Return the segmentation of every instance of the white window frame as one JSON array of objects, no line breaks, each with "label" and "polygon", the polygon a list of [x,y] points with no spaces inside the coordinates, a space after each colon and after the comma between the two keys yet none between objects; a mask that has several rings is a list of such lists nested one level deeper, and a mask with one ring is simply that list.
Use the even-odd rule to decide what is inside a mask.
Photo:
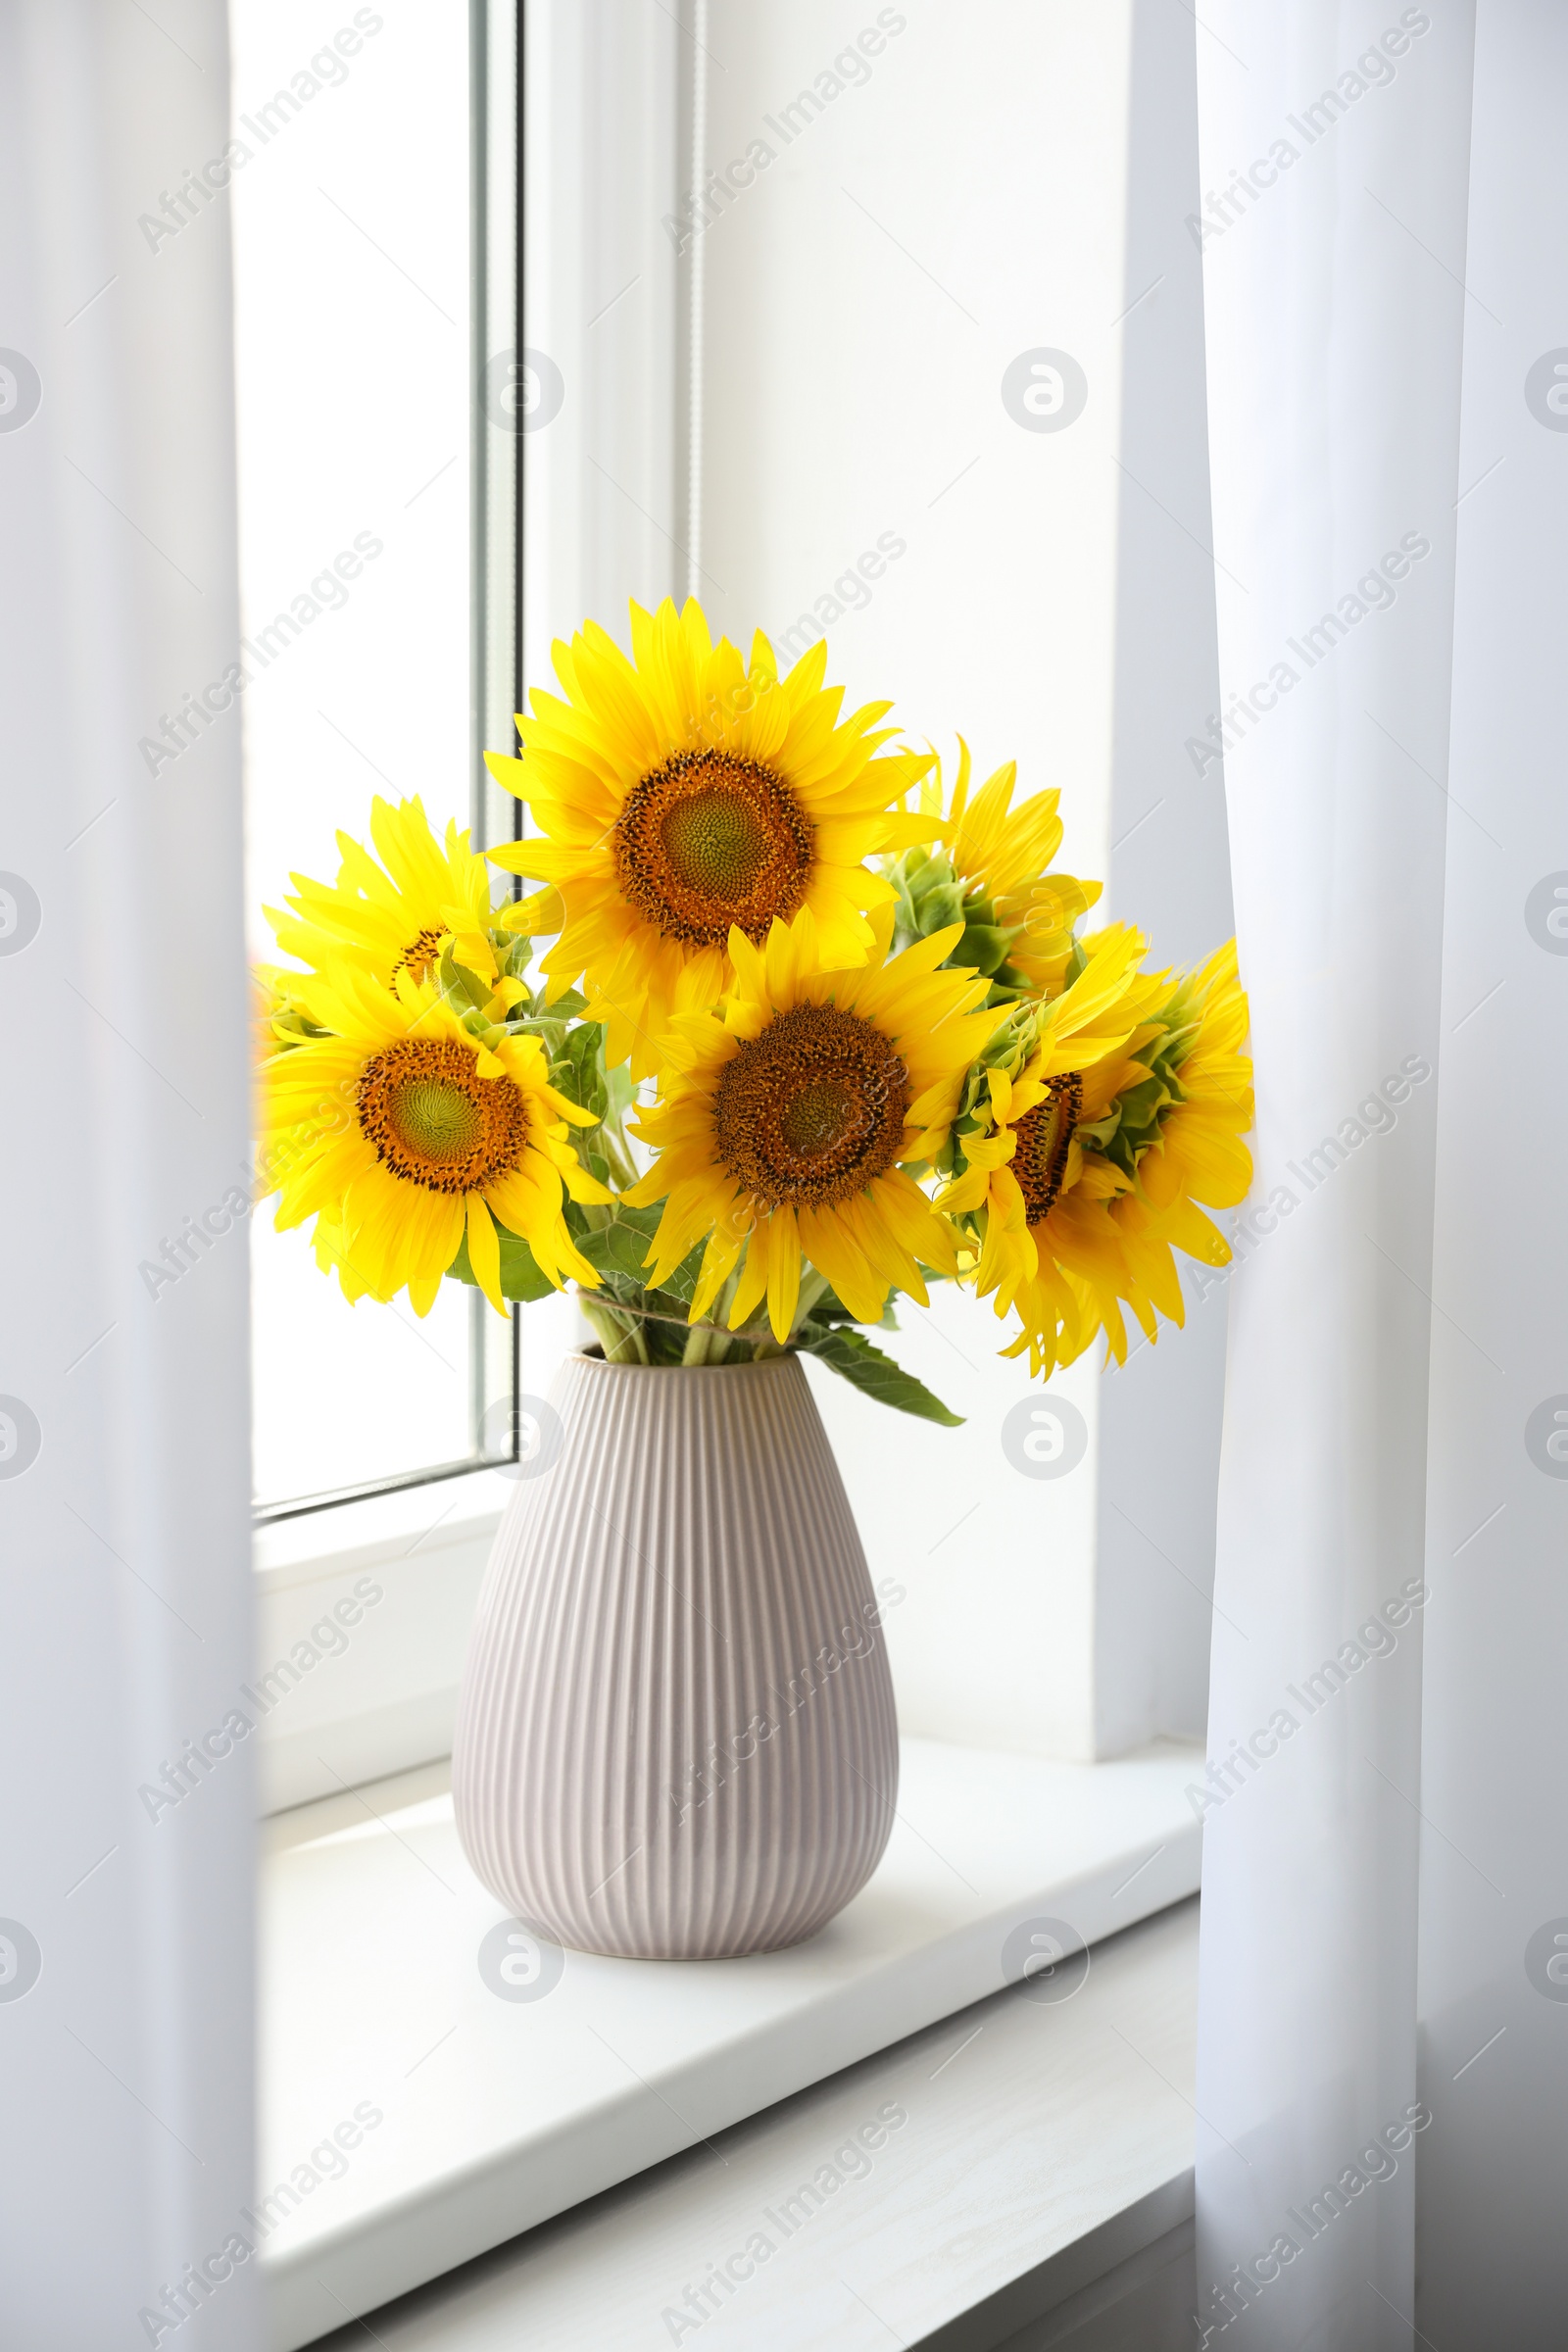
[{"label": "white window frame", "polygon": [[[517,431],[506,427],[514,409],[514,368],[519,302],[516,177],[520,88],[516,45],[517,0],[468,0],[470,291],[468,377],[474,416],[469,440],[469,825],[475,848],[514,836],[521,811],[490,779],[481,754],[508,739],[519,693],[519,582],[517,563],[520,488]],[[305,1518],[318,1523],[305,1546],[324,1558],[355,1544],[357,1505],[407,1490],[416,1518],[422,1490],[467,1480],[517,1459],[517,1416],[503,1409],[518,1393],[519,1332],[515,1312],[505,1327],[473,1293],[466,1341],[469,1363],[469,1451],[460,1457],[312,1492],[260,1498],[252,1514],[258,1532]],[[261,1535],[263,1558],[274,1556],[278,1545]]]}]

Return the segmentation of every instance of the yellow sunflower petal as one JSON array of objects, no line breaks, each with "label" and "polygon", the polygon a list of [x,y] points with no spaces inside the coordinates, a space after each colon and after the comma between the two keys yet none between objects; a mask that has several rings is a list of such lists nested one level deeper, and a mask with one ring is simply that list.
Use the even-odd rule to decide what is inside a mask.
[{"label": "yellow sunflower petal", "polygon": [[476,1194],[468,1196],[466,1205],[466,1234],[469,1263],[479,1287],[497,1312],[506,1315],[507,1309],[500,1286],[500,1251],[495,1226],[482,1198]]},{"label": "yellow sunflower petal", "polygon": [[548,886],[508,926],[541,930],[560,907],[556,941],[544,968],[557,995],[581,982],[593,1018],[605,1021],[612,1061],[631,1060],[635,1076],[655,1068],[658,1037],[681,1002],[684,967],[706,959],[700,986],[715,997],[727,974],[730,929],[760,945],[775,917],[789,925],[808,904],[820,915],[826,949],[843,963],[876,949],[864,910],[893,894],[862,860],[892,844],[896,808],[929,757],[890,749],[883,703],[840,718],[841,691],[824,688],[825,645],[815,646],[781,681],[767,640],[756,638],[749,666],[727,638],[714,642],[694,599],[678,613],[667,600],[653,612],[631,608],[631,660],[593,622],[554,653],[562,694],[533,693],[530,714],[519,720],[522,760],[487,754],[492,775],[530,804],[538,835],[491,853],[494,862]]},{"label": "yellow sunflower petal", "polygon": [[[466,1231],[475,1277],[500,1311],[499,1250],[490,1210],[527,1238],[553,1280],[596,1278],[572,1244],[562,1214],[563,1175],[596,1200],[610,1196],[577,1165],[538,1040],[500,1037],[493,1052],[470,1035],[433,985],[400,969],[391,987],[358,962],[332,962],[308,983],[313,1015],[332,1033],[299,1042],[263,1063],[264,1163],[278,1194],[280,1226],[318,1217],[318,1258],[339,1265],[345,1295],[390,1300],[405,1287],[417,1312],[426,1313]],[[391,866],[438,855],[410,812],[392,810],[377,841]]]},{"label": "yellow sunflower petal", "polygon": [[[1040,1046],[1010,1088],[988,1087],[995,1137],[962,1139],[967,1170],[941,1197],[944,1210],[965,1221],[978,1291],[994,1296],[999,1315],[1016,1313],[1021,1329],[1008,1353],[1026,1350],[1037,1373],[1071,1360],[1102,1330],[1110,1356],[1126,1358],[1128,1315],[1152,1340],[1162,1316],[1180,1324],[1186,1311],[1173,1251],[1215,1266],[1228,1262],[1230,1247],[1198,1202],[1232,1205],[1250,1189],[1251,1162],[1244,1139],[1253,1113],[1250,1066],[1238,1051],[1246,1036],[1246,1004],[1236,977],[1234,942],[1186,978],[1139,970],[1144,941],[1123,925],[1086,939],[1084,967],[1072,984],[1042,1009]],[[994,1149],[1003,1136],[1014,1146],[1004,1164]]]}]

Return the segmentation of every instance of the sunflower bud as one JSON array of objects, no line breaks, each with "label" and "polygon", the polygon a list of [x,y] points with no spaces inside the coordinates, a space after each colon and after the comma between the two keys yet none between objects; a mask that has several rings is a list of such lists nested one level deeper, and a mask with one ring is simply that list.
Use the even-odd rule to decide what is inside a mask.
[{"label": "sunflower bud", "polygon": [[937,931],[964,921],[963,896],[956,882],[946,881],[933,884],[915,897],[915,910],[920,936],[929,936]]},{"label": "sunflower bud", "polygon": [[970,921],[966,923],[963,936],[947,958],[949,964],[976,969],[988,977],[994,976],[1004,963],[1012,941],[1016,934],[1013,929]]}]

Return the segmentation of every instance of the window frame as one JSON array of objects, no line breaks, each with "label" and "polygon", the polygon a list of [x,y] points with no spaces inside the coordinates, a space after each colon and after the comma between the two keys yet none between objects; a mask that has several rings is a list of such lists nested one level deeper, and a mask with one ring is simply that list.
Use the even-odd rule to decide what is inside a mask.
[{"label": "window frame", "polygon": [[[474,849],[521,836],[523,808],[491,782],[482,754],[508,741],[521,698],[522,478],[517,432],[501,423],[490,371],[514,357],[522,310],[521,148],[523,47],[519,34],[524,0],[468,0],[469,251],[469,827]],[[461,1458],[252,1504],[252,1522],[257,1530],[513,1465],[519,1459],[520,1309],[514,1307],[503,1329],[482,1296],[470,1297],[467,1334],[470,1451]],[[486,1426],[499,1406],[511,1406],[506,1445],[486,1444]],[[520,896],[521,879],[512,876],[509,896]]]}]

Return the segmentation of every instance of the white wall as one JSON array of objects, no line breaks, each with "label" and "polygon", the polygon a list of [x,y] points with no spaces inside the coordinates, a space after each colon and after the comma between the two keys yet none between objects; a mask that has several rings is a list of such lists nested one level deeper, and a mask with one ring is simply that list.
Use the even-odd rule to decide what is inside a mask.
[{"label": "white wall", "polygon": [[[846,708],[888,696],[914,741],[932,736],[950,761],[961,728],[984,774],[1016,756],[1024,790],[1063,787],[1067,863],[1102,875],[1109,848],[1119,418],[1129,9],[1017,4],[973,13],[826,0],[778,12],[742,0],[713,0],[707,21],[710,162],[722,167],[760,137],[777,155],[700,236],[704,296],[702,593],[711,617],[744,644],[758,621],[776,636],[808,613],[828,624],[829,675],[848,686]],[[812,1366],[812,1382],[850,1488],[874,1576],[908,1592],[887,1620],[903,1728],[978,1743],[1092,1755],[1097,1382],[1086,1362],[1060,1384],[1090,1424],[1085,1458],[1059,1482],[1022,1478],[1002,1453],[1001,1421],[1029,1392],[1026,1367],[997,1358],[1003,1333],[988,1304],[940,1293],[931,1316],[904,1304],[895,1348],[966,1422],[954,1432],[890,1414]],[[999,384],[1016,354],[1041,345],[1068,351],[1088,375],[1088,403],[1074,424],[1052,434],[1022,429],[1003,406]],[[833,586],[886,533],[901,552],[857,611]],[[856,40],[867,30],[884,45],[867,60]]]},{"label": "white wall", "polygon": [[[1200,259],[1186,222],[1199,204],[1194,19],[1180,0],[1135,0],[1128,114],[1128,185],[1116,575],[1115,708],[1107,909],[1144,927],[1161,962],[1198,963],[1233,931],[1223,769],[1216,760],[1197,770],[1188,743],[1218,706]],[[1227,1281],[1187,1263],[1188,1324],[1139,1348],[1102,1383],[1097,1540],[1096,1751],[1115,1752],[1158,1731],[1201,1740],[1206,1726],[1216,1497],[1225,1364]]]},{"label": "white wall", "polygon": [[[915,736],[968,734],[983,770],[1016,755],[1027,787],[1063,786],[1069,824],[1066,858],[1102,872],[1108,844],[1118,435],[1129,9],[1018,0],[974,13],[915,5],[882,10],[884,49],[788,145],[768,124],[878,25],[867,0],[808,0],[784,12],[745,0],[715,0],[708,15],[709,157],[722,166],[760,135],[778,155],[706,232],[702,588],[712,616],[732,633],[789,628],[886,531],[907,542],[865,607],[829,627],[831,667],[857,701],[888,695]],[[1002,405],[1000,379],[1017,354],[1038,345],[1067,349],[1089,376],[1089,403],[1063,432],[1023,431]]]}]

